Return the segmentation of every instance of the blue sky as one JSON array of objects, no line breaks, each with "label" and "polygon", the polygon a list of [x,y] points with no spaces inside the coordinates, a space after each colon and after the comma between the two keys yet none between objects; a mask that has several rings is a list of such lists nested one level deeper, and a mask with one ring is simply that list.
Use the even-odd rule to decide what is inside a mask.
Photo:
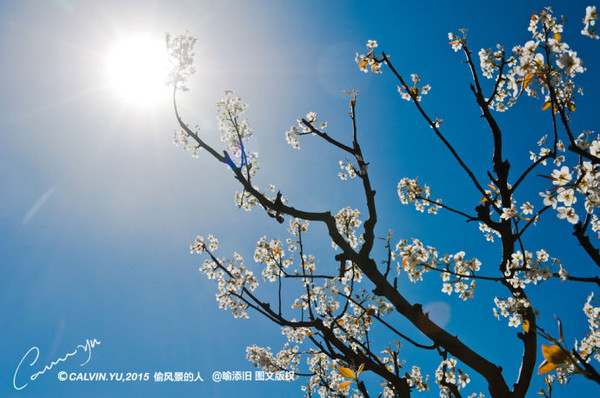
[{"label": "blue sky", "polygon": [[[194,160],[171,143],[176,122],[168,94],[152,107],[141,108],[122,102],[107,82],[105,71],[107,53],[118,39],[141,33],[157,38],[186,31],[197,37],[197,71],[181,101],[181,114],[191,124],[198,124],[210,143],[218,144],[215,104],[225,89],[234,89],[250,106],[247,112],[261,159],[260,184],[274,183],[293,202],[313,211],[362,206],[357,185],[337,179],[339,154],[315,140],[304,140],[300,153],[286,145],[283,132],[309,111],[316,111],[338,138],[349,140],[348,98],[341,90],[358,89],[359,134],[377,192],[380,220],[377,232],[383,237],[391,227],[396,239],[417,237],[446,253],[463,250],[496,268],[499,248],[486,242],[475,226],[447,214],[427,217],[399,204],[395,186],[402,176],[418,177],[432,187],[434,196],[470,209],[478,196],[457,165],[409,104],[399,98],[390,72],[377,77],[359,72],[353,59],[369,39],[376,39],[403,74],[417,73],[433,88],[423,104],[444,119],[449,139],[483,178],[491,156],[488,136],[468,89],[469,71],[448,45],[447,32],[467,27],[472,50],[503,43],[508,49],[529,39],[527,24],[531,13],[549,5],[568,18],[564,39],[580,54],[588,71],[578,79],[586,93],[578,104],[574,130],[593,129],[598,125],[597,96],[600,91],[598,44],[579,35],[586,2],[459,2],[257,1],[20,1],[0,2],[0,270],[0,324],[4,325],[0,347],[0,395],[14,397],[140,396],[151,397],[301,396],[300,382],[211,382],[212,371],[254,370],[245,357],[245,346],[255,344],[279,348],[285,342],[277,327],[256,316],[244,322],[217,308],[214,285],[197,271],[203,259],[188,252],[195,235],[215,234],[221,240],[221,256],[237,250],[251,263],[254,243],[263,235],[285,238],[285,231],[257,209],[249,214],[235,208],[233,198],[236,185],[227,169],[204,156]],[[404,280],[400,285],[408,299],[429,304],[447,318],[449,330],[504,366],[509,384],[515,379],[521,347],[512,330],[492,317],[491,300],[500,293],[481,284],[474,302],[465,304],[441,293],[439,280],[432,276],[432,281],[416,285]],[[498,117],[506,131],[507,153],[516,171],[525,166],[537,140],[549,130],[548,117],[539,111],[540,103],[527,99],[518,107]],[[545,326],[552,330],[554,312],[563,318],[568,342],[585,334],[586,321],[580,310],[590,290],[553,283],[535,289],[534,297],[544,311]],[[200,371],[204,383],[102,383],[57,381],[58,371],[98,372]],[[532,232],[529,242],[533,248],[546,247],[577,275],[594,272],[563,223],[550,219],[545,230]],[[41,350],[38,364],[47,364],[71,352],[88,339],[101,340],[85,368],[78,365],[86,359],[81,352],[38,377],[20,392],[13,388],[13,375],[24,354],[33,346]],[[568,394],[559,388],[558,396],[600,393],[591,382],[575,379]],[[434,372],[433,360],[407,347],[406,358]],[[316,236],[310,249],[326,264],[330,246]],[[468,393],[486,390],[473,376]],[[542,377],[534,379],[531,395],[538,390]],[[545,181],[533,180],[535,189],[543,189]]]}]

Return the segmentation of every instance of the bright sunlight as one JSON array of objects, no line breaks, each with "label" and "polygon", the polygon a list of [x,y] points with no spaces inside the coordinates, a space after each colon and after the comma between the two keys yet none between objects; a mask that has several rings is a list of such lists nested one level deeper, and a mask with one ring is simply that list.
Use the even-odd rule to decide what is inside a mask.
[{"label": "bright sunlight", "polygon": [[107,71],[109,82],[115,92],[126,104],[144,108],[154,105],[167,96],[169,91],[166,86],[167,66],[167,54],[164,40],[142,36],[123,39],[116,43],[110,52],[107,61]]}]

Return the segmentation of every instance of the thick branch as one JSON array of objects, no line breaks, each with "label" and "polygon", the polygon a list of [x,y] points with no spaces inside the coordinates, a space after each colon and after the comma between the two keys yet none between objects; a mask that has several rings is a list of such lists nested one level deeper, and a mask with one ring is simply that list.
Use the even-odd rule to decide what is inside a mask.
[{"label": "thick branch", "polygon": [[383,276],[378,270],[374,261],[367,258],[357,258],[355,261],[366,275],[376,286],[374,293],[385,297],[393,304],[397,311],[408,319],[418,329],[436,344],[444,348],[452,355],[483,376],[488,382],[491,395],[495,397],[508,396],[509,389],[501,374],[502,369],[479,355],[463,343],[455,336],[451,335],[432,321],[424,313],[420,304],[411,305]]},{"label": "thick branch", "polygon": [[494,144],[493,163],[493,167],[497,177],[503,184],[506,184],[508,176],[509,166],[508,162],[502,160],[502,133],[495,119],[491,114],[488,102],[484,98],[482,89],[480,85],[476,69],[471,57],[471,53],[466,46],[463,47],[469,67],[473,76],[474,85],[471,85],[471,89],[475,95],[477,103],[492,132]]},{"label": "thick branch", "polygon": [[574,225],[574,230],[573,234],[577,239],[579,243],[594,262],[598,266],[600,266],[600,251],[595,247],[594,247],[589,238],[585,233],[585,229],[582,223],[578,221],[578,223]]}]

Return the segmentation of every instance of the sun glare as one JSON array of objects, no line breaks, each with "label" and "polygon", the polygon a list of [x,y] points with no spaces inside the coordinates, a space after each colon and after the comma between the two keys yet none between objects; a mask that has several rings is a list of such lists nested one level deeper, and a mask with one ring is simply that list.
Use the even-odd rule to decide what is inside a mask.
[{"label": "sun glare", "polygon": [[169,91],[165,85],[167,74],[167,54],[164,41],[147,37],[134,37],[118,41],[107,58],[107,72],[109,81],[115,93],[127,104],[139,107],[147,107],[155,104],[160,100],[166,98]]}]

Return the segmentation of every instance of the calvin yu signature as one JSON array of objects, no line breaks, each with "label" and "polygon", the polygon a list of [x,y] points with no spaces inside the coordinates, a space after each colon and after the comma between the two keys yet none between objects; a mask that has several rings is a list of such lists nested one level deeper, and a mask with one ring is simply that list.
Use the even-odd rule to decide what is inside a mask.
[{"label": "calvin yu signature", "polygon": [[26,368],[23,364],[26,363],[29,367],[33,367],[39,359],[40,351],[38,347],[34,346],[29,349],[22,358],[17,367],[13,376],[13,387],[17,390],[23,390],[29,383],[29,381],[34,381],[41,375],[50,370],[59,363],[67,361],[71,357],[76,356],[79,352],[83,352],[87,354],[84,362],[79,365],[82,366],[86,365],[90,360],[92,355],[92,351],[95,346],[101,344],[101,341],[94,339],[86,339],[85,343],[77,345],[74,350],[55,360],[46,365],[40,370],[30,375],[26,383],[19,382],[19,379],[28,378],[25,376],[20,376],[20,373],[24,372]]}]

